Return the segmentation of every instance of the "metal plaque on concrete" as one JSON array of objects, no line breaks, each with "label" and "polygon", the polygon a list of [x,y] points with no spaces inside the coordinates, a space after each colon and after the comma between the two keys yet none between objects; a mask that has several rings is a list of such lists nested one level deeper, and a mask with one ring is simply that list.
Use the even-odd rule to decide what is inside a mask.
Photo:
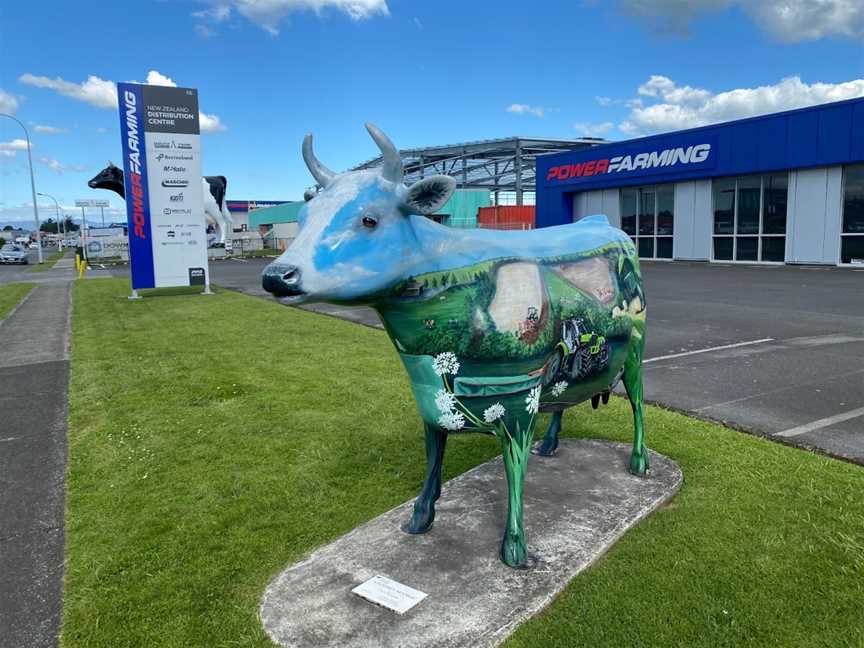
[{"label": "metal plaque on concrete", "polygon": [[394,611],[398,614],[403,614],[415,606],[427,596],[427,594],[381,575],[377,575],[351,590],[355,594],[375,604]]}]

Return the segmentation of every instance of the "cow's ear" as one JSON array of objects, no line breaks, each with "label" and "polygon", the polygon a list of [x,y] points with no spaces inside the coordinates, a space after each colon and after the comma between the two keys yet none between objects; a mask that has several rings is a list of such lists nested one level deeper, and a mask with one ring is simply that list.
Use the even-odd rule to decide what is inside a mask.
[{"label": "cow's ear", "polygon": [[401,207],[406,214],[431,215],[443,207],[454,191],[456,186],[455,180],[449,176],[437,175],[417,181],[409,188]]}]

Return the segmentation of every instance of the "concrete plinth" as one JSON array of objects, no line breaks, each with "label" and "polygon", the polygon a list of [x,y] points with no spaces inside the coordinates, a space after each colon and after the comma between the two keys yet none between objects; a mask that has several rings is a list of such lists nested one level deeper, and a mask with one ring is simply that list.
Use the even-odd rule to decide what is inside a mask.
[{"label": "concrete plinth", "polygon": [[[507,504],[505,475],[500,457],[445,483],[432,530],[425,535],[413,536],[400,531],[400,525],[410,517],[413,502],[408,502],[363,525],[286,569],[268,586],[259,613],[267,634],[282,646],[384,647],[465,646],[476,648],[498,645],[524,620],[544,609],[571,579],[597,559],[629,529],[675,494],[683,481],[679,467],[667,457],[651,452],[651,477],[642,480],[627,473],[630,446],[590,440],[563,440],[555,458],[531,456],[525,488],[525,522],[532,567],[525,570],[512,570],[499,561],[498,556]],[[351,594],[351,589],[379,573],[428,594],[416,607],[401,616]]]}]

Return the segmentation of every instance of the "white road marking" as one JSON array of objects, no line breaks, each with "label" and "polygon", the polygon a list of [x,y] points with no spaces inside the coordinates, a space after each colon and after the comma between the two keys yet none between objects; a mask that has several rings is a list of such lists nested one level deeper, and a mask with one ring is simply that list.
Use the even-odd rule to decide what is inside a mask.
[{"label": "white road marking", "polygon": [[764,338],[758,340],[748,341],[718,346],[702,349],[679,353],[655,357],[649,359],[643,360],[643,364],[649,363],[662,360],[682,357],[706,353],[728,349],[754,345],[774,341],[774,338]]},{"label": "white road marking", "polygon": [[861,416],[864,416],[864,406],[857,409],[814,421],[810,423],[792,428],[777,433],[774,435],[787,438],[802,435],[825,427]]},{"label": "white road marking", "polygon": [[[779,393],[796,389],[803,386],[812,384],[813,381],[797,382],[777,388],[749,394],[743,397],[703,406],[695,409],[694,411],[699,412],[715,408],[719,408],[765,396]],[[842,374],[837,374],[818,380],[836,381],[864,373],[864,369]]]}]

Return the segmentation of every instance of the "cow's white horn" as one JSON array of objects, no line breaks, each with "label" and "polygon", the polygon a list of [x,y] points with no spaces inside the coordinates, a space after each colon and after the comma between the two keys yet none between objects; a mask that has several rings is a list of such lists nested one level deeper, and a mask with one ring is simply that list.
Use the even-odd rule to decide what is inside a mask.
[{"label": "cow's white horn", "polygon": [[305,162],[311,174],[318,184],[325,187],[331,183],[336,174],[318,161],[314,154],[312,146],[312,134],[308,133],[303,140],[302,153]]},{"label": "cow's white horn", "polygon": [[382,152],[382,176],[386,179],[393,182],[402,182],[403,178],[403,166],[401,158],[398,151],[390,139],[378,128],[374,125],[367,122],[365,126],[370,135]]}]

